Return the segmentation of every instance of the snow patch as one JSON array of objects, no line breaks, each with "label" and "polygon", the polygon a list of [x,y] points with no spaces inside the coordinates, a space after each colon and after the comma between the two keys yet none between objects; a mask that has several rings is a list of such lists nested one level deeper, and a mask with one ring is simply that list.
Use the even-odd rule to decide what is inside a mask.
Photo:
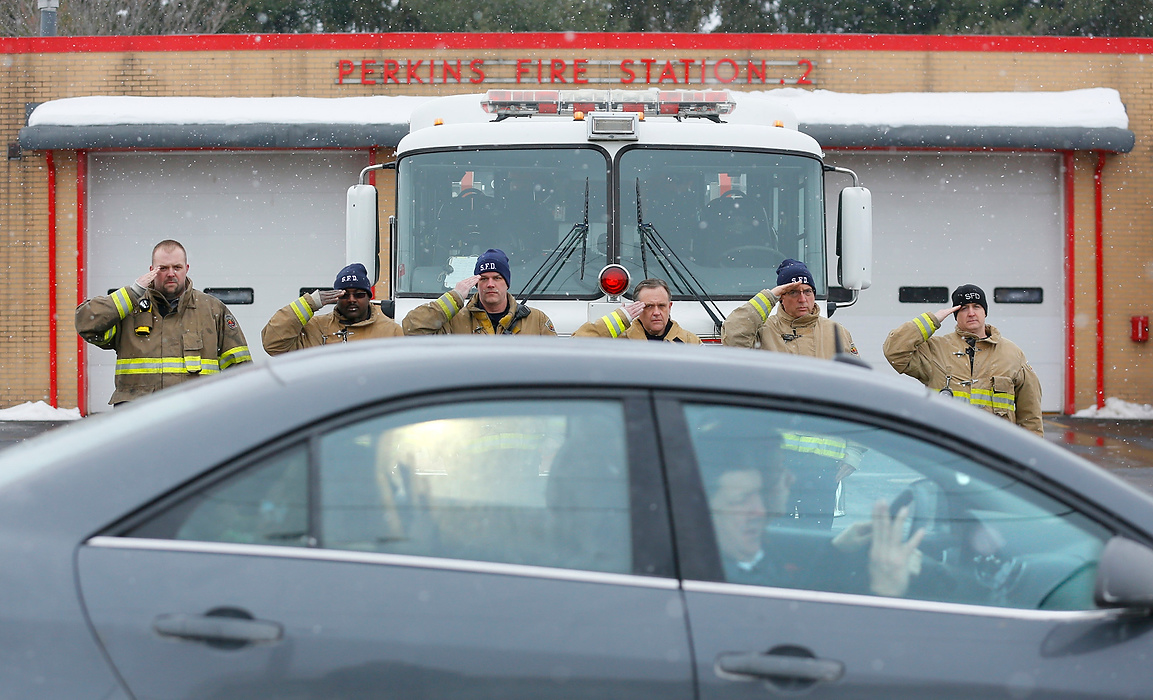
[{"label": "snow patch", "polygon": [[1153,420],[1153,405],[1132,403],[1116,398],[1110,397],[1105,399],[1105,405],[1102,409],[1094,405],[1072,414],[1077,417],[1120,419],[1134,419]]},{"label": "snow patch", "polygon": [[79,420],[81,416],[78,408],[62,409],[53,407],[43,401],[28,402],[5,409],[0,409],[0,421],[58,421]]}]

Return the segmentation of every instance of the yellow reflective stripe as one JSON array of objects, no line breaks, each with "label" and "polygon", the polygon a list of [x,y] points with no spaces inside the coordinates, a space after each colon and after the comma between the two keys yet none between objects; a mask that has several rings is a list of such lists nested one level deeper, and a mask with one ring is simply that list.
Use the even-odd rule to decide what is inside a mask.
[{"label": "yellow reflective stripe", "polygon": [[765,321],[772,307],[772,301],[761,292],[754,296],[749,302],[757,311],[762,321]]},{"label": "yellow reflective stripe", "polygon": [[102,337],[102,342],[106,343],[112,339],[116,335],[118,327],[114,325],[105,332]]},{"label": "yellow reflective stripe", "polygon": [[602,318],[610,334],[613,338],[617,338],[626,330],[619,311],[614,311]]},{"label": "yellow reflective stripe", "polygon": [[225,369],[233,365],[252,360],[250,351],[247,346],[237,346],[221,354],[220,361],[220,369]]},{"label": "yellow reflective stripe", "polygon": [[920,316],[915,318],[914,321],[921,333],[923,340],[928,340],[935,330],[935,319],[930,313],[925,313]]},{"label": "yellow reflective stripe", "polygon": [[306,296],[302,296],[290,305],[292,309],[302,326],[307,324],[309,320],[313,317],[314,313],[308,303]]},{"label": "yellow reflective stripe", "polygon": [[124,319],[132,309],[132,302],[129,294],[127,288],[121,288],[112,293],[111,297],[116,307],[119,319]]},{"label": "yellow reflective stripe", "polygon": [[[189,372],[186,366],[186,357],[166,357],[164,358],[137,358],[117,359],[115,374],[120,375],[163,374],[184,374]],[[200,374],[211,374],[219,371],[217,360],[204,360],[196,357],[200,367]]]},{"label": "yellow reflective stripe", "polygon": [[847,445],[846,441],[842,439],[792,433],[782,433],[783,443],[781,448],[798,452],[815,454],[836,459],[844,459],[847,453],[846,449]]},{"label": "yellow reflective stripe", "polygon": [[970,398],[970,403],[976,405],[993,408],[997,408],[1015,411],[1015,395],[983,389],[974,389]]},{"label": "yellow reflective stripe", "polygon": [[455,298],[451,292],[442,295],[436,300],[448,318],[453,318],[460,309],[456,302]]}]

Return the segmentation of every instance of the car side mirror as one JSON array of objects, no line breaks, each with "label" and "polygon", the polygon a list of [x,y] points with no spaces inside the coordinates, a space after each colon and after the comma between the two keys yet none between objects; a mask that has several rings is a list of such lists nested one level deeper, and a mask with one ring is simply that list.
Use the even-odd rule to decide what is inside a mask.
[{"label": "car side mirror", "polygon": [[1153,550],[1147,546],[1123,537],[1114,536],[1106,545],[1099,559],[1094,592],[1094,601],[1100,608],[1120,608],[1153,609]]}]

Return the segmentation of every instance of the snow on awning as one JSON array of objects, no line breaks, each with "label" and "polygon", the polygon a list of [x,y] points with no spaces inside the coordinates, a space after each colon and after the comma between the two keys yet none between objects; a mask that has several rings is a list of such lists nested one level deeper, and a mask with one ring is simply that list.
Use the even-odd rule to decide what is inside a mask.
[{"label": "snow on awning", "polygon": [[[36,106],[19,137],[21,147],[30,150],[124,148],[315,148],[394,147],[408,131],[408,118],[413,109],[435,97],[387,96],[336,98],[236,98],[97,96],[56,100]],[[799,117],[800,130],[815,137],[824,148],[972,148],[1131,151],[1136,141],[1118,92],[1108,87],[1058,92],[965,93],[898,93],[856,94],[786,88],[761,92],[733,92],[739,108],[742,97],[771,97],[787,103]]]}]

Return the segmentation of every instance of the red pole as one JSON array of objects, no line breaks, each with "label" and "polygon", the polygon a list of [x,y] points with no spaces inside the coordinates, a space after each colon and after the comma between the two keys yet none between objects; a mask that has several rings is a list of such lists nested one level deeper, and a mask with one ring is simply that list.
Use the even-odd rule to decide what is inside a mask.
[{"label": "red pole", "polygon": [[1065,251],[1065,324],[1066,357],[1064,414],[1070,415],[1076,412],[1076,390],[1075,373],[1076,359],[1075,336],[1075,251],[1076,237],[1074,196],[1075,192],[1075,181],[1074,172],[1075,160],[1073,151],[1065,151],[1063,160],[1064,166],[1065,232],[1066,236]]},{"label": "red pole", "polygon": [[1099,151],[1094,175],[1095,197],[1095,246],[1096,268],[1096,332],[1097,347],[1096,386],[1097,408],[1103,408],[1105,404],[1104,385],[1104,356],[1105,346],[1104,323],[1103,235],[1103,171],[1105,163],[1105,154]]},{"label": "red pole", "polygon": [[49,402],[52,407],[58,407],[58,357],[57,334],[57,293],[56,248],[56,174],[53,151],[47,151],[46,156],[47,178],[48,218],[48,285],[49,289],[48,302],[49,328]]},{"label": "red pole", "polygon": [[[77,229],[76,252],[77,305],[86,300],[86,197],[87,155],[86,151],[77,151]],[[83,416],[88,415],[88,402],[86,378],[86,342],[77,335],[77,399],[79,411]]]}]

